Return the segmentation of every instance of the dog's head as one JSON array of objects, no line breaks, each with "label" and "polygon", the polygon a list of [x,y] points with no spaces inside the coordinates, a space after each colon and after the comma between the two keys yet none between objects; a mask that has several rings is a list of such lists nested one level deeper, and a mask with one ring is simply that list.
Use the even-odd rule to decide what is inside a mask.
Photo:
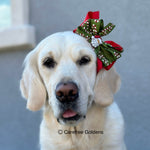
[{"label": "dog's head", "polygon": [[53,111],[54,115],[60,123],[65,124],[73,125],[84,119],[86,115],[88,109],[91,105],[93,101],[99,105],[103,106],[107,106],[111,104],[113,100],[113,94],[119,89],[120,79],[114,68],[112,68],[108,71],[102,70],[96,75],[96,55],[93,49],[89,43],[82,37],[74,33],[70,32],[60,32],[52,35],[45,39],[32,51],[28,54],[25,60],[25,67],[21,81],[20,86],[23,97],[27,99],[27,108],[34,111],[39,110],[45,103],[45,107],[50,107]]}]

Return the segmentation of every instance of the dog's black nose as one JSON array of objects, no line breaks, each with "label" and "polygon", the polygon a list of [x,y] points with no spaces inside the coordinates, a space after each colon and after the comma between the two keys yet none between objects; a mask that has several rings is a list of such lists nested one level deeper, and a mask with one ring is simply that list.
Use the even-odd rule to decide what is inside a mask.
[{"label": "dog's black nose", "polygon": [[55,90],[56,94],[56,98],[61,102],[65,102],[74,101],[78,98],[78,88],[76,84],[72,82],[67,82],[63,83],[59,83],[56,87],[56,92]]}]

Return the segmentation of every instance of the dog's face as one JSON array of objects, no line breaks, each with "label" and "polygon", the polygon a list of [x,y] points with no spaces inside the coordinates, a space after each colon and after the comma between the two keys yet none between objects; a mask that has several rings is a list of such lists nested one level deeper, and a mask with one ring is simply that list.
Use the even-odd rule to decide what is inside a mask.
[{"label": "dog's face", "polygon": [[77,121],[82,120],[86,115],[87,109],[90,105],[93,99],[93,89],[95,81],[96,67],[96,60],[94,52],[85,39],[75,34],[72,34],[68,33],[61,33],[55,34],[50,37],[48,42],[39,53],[38,64],[39,72],[42,79],[44,83],[46,90],[48,94],[48,100],[54,113],[54,116],[62,123],[73,123]]},{"label": "dog's face", "polygon": [[[82,37],[78,35],[71,32],[63,32],[61,33],[57,33],[50,36],[44,40],[38,45],[36,49],[29,53],[25,61],[26,65],[21,82],[21,90],[24,97],[28,100],[27,107],[32,110],[37,110],[41,108],[47,100],[49,105],[45,107],[51,107],[54,115],[58,121],[62,124],[74,125],[85,118],[88,109],[91,105],[94,100],[100,104],[104,106],[109,105],[112,101],[112,96],[117,90],[118,84],[114,81],[119,79],[115,71],[109,71],[109,74],[102,70],[98,78],[96,78],[96,56],[94,51],[90,44]],[[114,76],[115,80],[113,81],[112,86],[109,78],[110,74]],[[114,85],[117,84],[117,87]]]}]

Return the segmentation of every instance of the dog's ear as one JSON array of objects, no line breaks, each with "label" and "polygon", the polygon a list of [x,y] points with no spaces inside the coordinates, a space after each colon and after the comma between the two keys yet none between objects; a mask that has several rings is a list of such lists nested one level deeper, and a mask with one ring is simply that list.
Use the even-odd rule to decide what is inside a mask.
[{"label": "dog's ear", "polygon": [[41,78],[39,74],[37,62],[37,54],[36,49],[35,49],[28,54],[25,59],[25,67],[23,73],[22,78],[20,82],[20,87],[22,95],[26,100],[27,98],[27,108],[33,111],[37,111],[38,110],[43,106],[46,99],[46,91],[43,83],[42,82]]},{"label": "dog's ear", "polygon": [[113,95],[119,90],[121,82],[120,78],[116,71],[114,67],[113,67],[108,71],[107,71],[103,69],[100,71],[99,72],[96,78],[96,81],[94,89],[95,97],[95,102],[101,106],[105,106],[103,107],[110,105],[113,101]]}]

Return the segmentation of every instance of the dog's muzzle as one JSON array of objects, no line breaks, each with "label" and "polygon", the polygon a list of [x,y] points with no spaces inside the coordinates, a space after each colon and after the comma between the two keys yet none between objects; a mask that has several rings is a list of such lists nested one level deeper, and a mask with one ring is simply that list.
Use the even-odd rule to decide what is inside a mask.
[{"label": "dog's muzzle", "polygon": [[60,120],[66,123],[73,124],[75,122],[76,122],[82,118],[82,117],[77,111],[77,107],[76,109],[78,99],[79,97],[79,90],[77,85],[73,82],[62,82],[60,83],[56,86],[56,88],[55,93],[56,97],[60,104],[61,109],[63,109],[62,113],[59,119],[58,120],[60,123]]}]

